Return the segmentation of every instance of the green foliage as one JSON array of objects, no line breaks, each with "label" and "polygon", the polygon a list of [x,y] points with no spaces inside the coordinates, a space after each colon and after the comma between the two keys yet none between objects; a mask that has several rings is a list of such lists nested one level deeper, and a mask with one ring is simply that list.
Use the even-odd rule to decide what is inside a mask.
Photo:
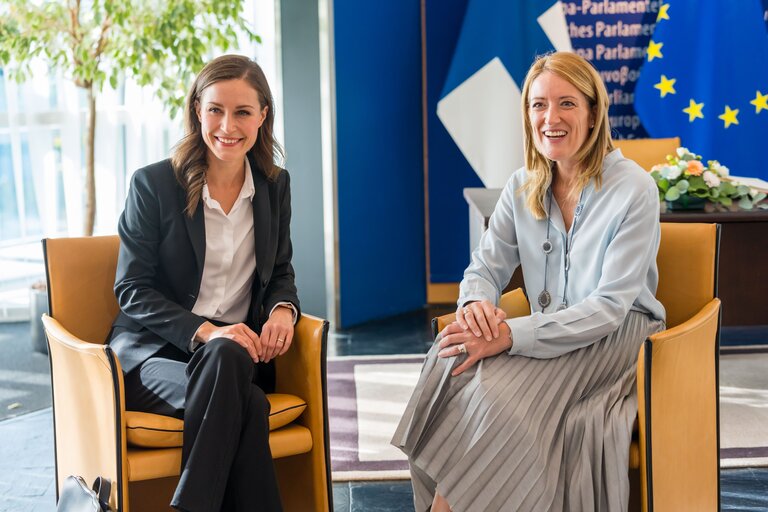
[{"label": "green foliage", "polygon": [[62,72],[80,87],[100,91],[106,82],[114,89],[122,76],[130,76],[141,86],[152,85],[159,98],[166,103],[174,114],[182,107],[186,91],[193,77],[202,67],[207,57],[216,50],[225,51],[236,46],[238,33],[253,41],[260,41],[242,16],[242,0],[95,0],[88,2],[60,0],[0,0],[0,63],[17,81],[24,81],[31,76],[30,65],[35,58],[42,58],[51,68]]},{"label": "green foliage", "polygon": [[669,201],[673,201],[677,200],[680,196],[680,190],[676,187],[670,187],[666,192],[665,196],[665,200]]},{"label": "green foliage", "polygon": [[751,209],[766,198],[766,194],[741,184],[729,181],[729,172],[728,168],[713,160],[708,161],[705,167],[701,162],[702,158],[685,148],[678,148],[675,154],[667,155],[665,164],[658,164],[652,168],[651,174],[657,185],[660,200],[685,205],[691,204],[690,198],[697,198],[704,199],[726,208],[735,204],[741,209]]},{"label": "green foliage", "polygon": [[[226,51],[236,45],[239,32],[252,41],[261,41],[248,26],[242,15],[242,0],[86,0],[0,0],[0,65],[20,83],[31,77],[31,64],[37,59],[43,61],[51,70],[61,72],[88,93],[88,119],[95,119],[95,97],[106,82],[116,89],[122,76],[132,77],[141,86],[152,85],[156,94],[169,108],[173,117],[182,108],[187,88],[193,77],[204,65],[204,59],[217,50]],[[94,152],[95,123],[88,121],[86,141],[85,217],[84,234],[92,235],[95,216]]]}]

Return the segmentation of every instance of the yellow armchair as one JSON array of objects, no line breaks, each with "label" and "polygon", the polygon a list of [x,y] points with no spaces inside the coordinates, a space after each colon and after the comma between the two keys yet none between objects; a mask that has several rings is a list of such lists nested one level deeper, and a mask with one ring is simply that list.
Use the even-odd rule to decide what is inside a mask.
[{"label": "yellow armchair", "polygon": [[[634,502],[629,509],[641,506],[642,510],[677,511],[681,510],[716,511],[720,509],[719,475],[719,410],[718,365],[720,314],[720,300],[716,298],[719,239],[719,224],[661,223],[661,242],[657,258],[659,281],[657,297],[665,307],[667,314],[667,329],[648,338],[639,351],[637,373],[638,413],[637,429],[630,448],[629,470],[639,470],[640,489],[633,488],[631,494]],[[518,288],[501,296],[500,306],[510,318],[530,314],[530,306],[522,289]],[[453,313],[433,319],[432,326],[434,336],[454,319]]]},{"label": "yellow armchair", "polygon": [[[113,289],[119,244],[118,236],[50,239],[43,240],[49,296],[49,315],[42,315],[49,346],[52,381],[57,494],[67,475],[79,475],[91,482],[97,475],[109,478],[113,483],[110,505],[118,512],[167,510],[180,470],[183,421],[170,417],[125,410],[123,375],[118,358],[105,342],[118,309]],[[276,394],[267,395],[272,407],[270,415],[270,445],[275,462],[283,504],[286,511],[328,511],[332,510],[326,383],[326,348],[328,321],[303,314],[296,326],[293,346],[289,352],[276,360],[277,370]]]},{"label": "yellow armchair", "polygon": [[633,160],[648,172],[653,166],[666,161],[666,156],[670,154],[674,154],[677,148],[680,147],[681,142],[679,137],[671,138],[647,139],[617,139],[613,141],[615,147],[621,150],[624,157]]}]

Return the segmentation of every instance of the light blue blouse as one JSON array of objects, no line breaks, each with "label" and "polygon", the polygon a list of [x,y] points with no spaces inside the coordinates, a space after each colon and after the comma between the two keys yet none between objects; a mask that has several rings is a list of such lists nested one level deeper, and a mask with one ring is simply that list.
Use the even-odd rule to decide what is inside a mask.
[{"label": "light blue blouse", "polygon": [[616,330],[623,322],[629,310],[645,313],[658,320],[665,320],[665,309],[655,297],[658,280],[656,258],[660,240],[659,203],[657,188],[651,176],[634,162],[625,158],[618,149],[605,156],[601,189],[596,191],[593,181],[585,188],[581,199],[582,211],[572,226],[567,296],[569,308],[558,311],[564,295],[565,271],[564,250],[567,236],[562,215],[556,201],[552,203],[550,237],[554,248],[549,254],[546,288],[552,297],[550,305],[542,310],[536,298],[544,288],[545,260],[542,244],[546,238],[548,220],[535,220],[525,205],[525,194],[519,191],[526,178],[525,168],[517,170],[507,182],[499,201],[461,282],[459,304],[486,299],[497,305],[501,293],[518,265],[522,265],[523,276],[531,307],[531,315],[507,320],[514,342],[509,354],[540,358],[551,358],[590,345]]}]

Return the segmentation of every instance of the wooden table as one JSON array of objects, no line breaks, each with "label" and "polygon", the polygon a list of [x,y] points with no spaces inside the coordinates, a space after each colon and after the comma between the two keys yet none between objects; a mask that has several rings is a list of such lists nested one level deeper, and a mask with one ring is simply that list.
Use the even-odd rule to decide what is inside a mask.
[{"label": "wooden table", "polygon": [[[685,211],[661,213],[661,222],[684,222],[721,223],[718,296],[722,301],[722,326],[748,326],[768,324],[768,302],[766,298],[768,291],[768,210],[754,210],[752,211],[722,212]],[[470,250],[476,247],[501,193],[501,189],[465,188],[464,195],[469,207],[470,233]],[[522,287],[522,275],[518,268],[508,288]]]}]

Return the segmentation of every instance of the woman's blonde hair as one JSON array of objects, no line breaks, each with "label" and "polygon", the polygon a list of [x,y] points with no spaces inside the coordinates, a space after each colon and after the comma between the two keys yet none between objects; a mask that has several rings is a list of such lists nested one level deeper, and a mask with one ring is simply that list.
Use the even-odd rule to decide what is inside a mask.
[{"label": "woman's blonde hair", "polygon": [[186,98],[184,117],[185,135],[173,149],[171,159],[174,172],[177,180],[186,192],[187,202],[185,212],[188,216],[192,217],[200,201],[208,165],[206,160],[207,148],[203,139],[201,125],[197,115],[197,109],[203,91],[208,87],[218,82],[239,79],[245,80],[258,94],[261,109],[267,106],[266,118],[259,129],[256,142],[249,152],[255,161],[259,171],[272,181],[276,178],[280,170],[275,163],[276,159],[281,160],[283,156],[282,148],[274,138],[273,129],[275,111],[273,98],[265,76],[259,65],[248,57],[237,55],[226,55],[217,58],[208,63],[197,76]]},{"label": "woman's blonde hair", "polygon": [[536,219],[543,219],[547,216],[544,198],[553,178],[552,167],[554,162],[550,160],[537,149],[534,142],[534,128],[531,124],[529,113],[529,93],[533,81],[546,71],[553,73],[576,87],[587,99],[594,118],[594,125],[584,143],[575,156],[582,167],[576,186],[571,192],[571,196],[577,196],[593,177],[597,189],[601,186],[603,160],[607,151],[613,150],[608,115],[609,101],[606,89],[599,75],[591,63],[574,53],[568,52],[556,52],[538,57],[527,73],[522,92],[522,101],[525,166],[527,170],[527,179],[521,190],[527,194],[526,206]]}]

